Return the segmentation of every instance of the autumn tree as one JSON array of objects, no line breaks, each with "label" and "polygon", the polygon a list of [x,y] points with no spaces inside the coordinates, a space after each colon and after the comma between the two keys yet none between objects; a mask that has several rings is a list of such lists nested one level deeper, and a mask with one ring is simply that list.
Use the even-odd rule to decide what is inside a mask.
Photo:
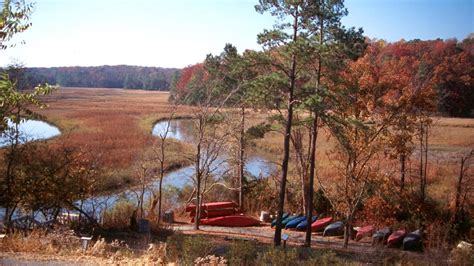
[{"label": "autumn tree", "polygon": [[[16,204],[24,210],[34,212],[39,211],[47,218],[54,218],[55,220],[62,208],[71,209],[77,208],[75,204],[77,200],[84,199],[91,196],[93,188],[96,183],[99,170],[96,163],[95,157],[85,150],[80,148],[72,148],[65,143],[58,143],[53,145],[49,145],[44,142],[27,143],[22,147],[24,152],[19,156],[19,164],[15,173],[17,177],[14,194],[16,197]],[[88,216],[89,219],[93,218]]]},{"label": "autumn tree", "polygon": [[474,70],[472,67],[474,60],[474,39],[467,39],[459,44],[452,44],[445,48],[451,50],[450,54],[443,57],[441,62],[435,67],[433,77],[438,95],[438,110],[451,116],[464,117],[470,117],[474,116],[474,90],[472,89],[474,86]]},{"label": "autumn tree", "polygon": [[380,78],[380,73],[372,66],[376,63],[372,54],[373,48],[368,50],[364,56],[355,62],[350,63],[346,69],[342,71],[333,84],[333,91],[330,97],[330,101],[333,108],[324,116],[325,122],[329,127],[337,143],[335,153],[337,158],[333,162],[337,175],[337,181],[332,180],[330,184],[320,181],[321,186],[336,211],[344,215],[345,220],[344,241],[344,247],[347,247],[351,233],[354,218],[364,201],[368,196],[368,188],[377,182],[380,177],[379,167],[377,158],[380,154],[383,145],[382,141],[394,119],[397,113],[397,109],[392,109],[384,104],[385,99],[391,95],[392,89],[386,81]]}]

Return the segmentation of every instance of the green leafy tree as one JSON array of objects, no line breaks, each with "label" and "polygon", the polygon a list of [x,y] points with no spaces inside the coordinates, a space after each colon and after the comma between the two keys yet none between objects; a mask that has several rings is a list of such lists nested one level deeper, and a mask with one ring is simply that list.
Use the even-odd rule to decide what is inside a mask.
[{"label": "green leafy tree", "polygon": [[278,1],[260,0],[258,5],[255,6],[257,12],[261,13],[268,12],[277,18],[277,23],[272,30],[266,30],[258,36],[259,43],[263,46],[265,52],[259,53],[255,53],[257,62],[267,68],[270,68],[270,71],[259,77],[261,87],[267,91],[263,95],[273,98],[270,102],[279,108],[283,105],[283,101],[286,101],[284,120],[285,127],[284,132],[283,157],[281,167],[281,175],[278,206],[277,213],[277,223],[274,238],[274,244],[277,246],[281,244],[282,218],[284,206],[289,162],[290,156],[290,137],[292,128],[294,107],[295,103],[295,94],[301,86],[297,82],[300,77],[301,70],[312,51],[308,46],[308,37],[311,33],[306,24],[314,14],[310,8],[310,4],[306,1]]}]

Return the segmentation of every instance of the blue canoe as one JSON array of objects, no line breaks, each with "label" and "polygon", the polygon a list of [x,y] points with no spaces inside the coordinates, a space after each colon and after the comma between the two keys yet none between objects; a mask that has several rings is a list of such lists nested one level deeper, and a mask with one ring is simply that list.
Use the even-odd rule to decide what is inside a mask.
[{"label": "blue canoe", "polygon": [[[307,226],[307,220],[305,219],[299,223],[296,227],[297,230],[305,230]],[[317,216],[313,216],[312,219],[311,223],[315,222],[317,220]]]},{"label": "blue canoe", "polygon": [[[288,218],[289,214],[290,213],[284,213],[282,217],[282,221],[283,220],[287,218]],[[272,227],[276,226],[276,224],[277,220],[276,218],[272,221],[271,226]]]},{"label": "blue canoe", "polygon": [[304,216],[300,216],[292,220],[286,224],[285,229],[296,228],[297,225],[301,222],[307,218]]},{"label": "blue canoe", "polygon": [[294,216],[290,216],[283,220],[282,223],[283,226],[286,226],[286,224],[295,219],[301,216],[299,215],[292,215]]}]

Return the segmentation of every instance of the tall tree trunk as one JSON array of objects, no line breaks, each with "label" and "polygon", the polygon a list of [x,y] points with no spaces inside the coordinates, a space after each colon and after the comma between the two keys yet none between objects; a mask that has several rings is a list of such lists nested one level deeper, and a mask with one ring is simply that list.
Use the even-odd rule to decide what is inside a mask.
[{"label": "tall tree trunk", "polygon": [[424,152],[424,158],[425,156],[424,162],[423,181],[423,203],[426,197],[426,193],[427,177],[428,156],[428,148],[429,142],[428,144],[429,132],[429,126],[427,123],[425,126],[425,140],[424,145],[425,143]]},{"label": "tall tree trunk", "polygon": [[318,133],[318,115],[319,114],[315,113],[315,117],[313,121],[313,125],[311,129],[312,132],[311,137],[311,146],[310,151],[311,155],[310,162],[310,168],[307,192],[307,211],[306,215],[307,223],[305,239],[305,245],[309,247],[311,246],[311,242],[312,230],[311,226],[312,220],[313,207],[314,187],[315,166],[316,158],[316,145]]},{"label": "tall tree trunk", "polygon": [[347,219],[345,226],[344,224],[344,235],[343,248],[347,248],[348,246],[349,238],[351,237],[352,231],[352,218],[353,220],[352,214],[350,214],[346,216],[346,220]]},{"label": "tall tree trunk", "polygon": [[[163,158],[161,162],[160,163],[160,176],[159,187],[158,212],[157,224],[158,228],[160,227],[160,223],[162,215],[162,186],[164,175],[164,157],[161,158]],[[164,156],[164,152],[162,152],[163,157]]]},{"label": "tall tree trunk", "polygon": [[245,179],[244,172],[244,163],[245,141],[245,107],[241,107],[241,117],[240,130],[239,151],[239,202],[240,210],[243,211],[244,209],[244,196],[243,187],[245,182],[244,177]]},{"label": "tall tree trunk", "polygon": [[420,167],[419,171],[420,177],[420,204],[423,204],[425,200],[426,196],[426,184],[427,180],[428,150],[428,125],[423,122],[421,122],[420,129],[421,133],[420,134]]},{"label": "tall tree trunk", "polygon": [[423,151],[424,145],[423,146],[424,138],[424,130],[422,122],[421,121],[420,128],[420,164],[419,168],[420,188],[420,204],[422,204],[424,200],[424,190],[423,179],[424,161],[424,155]]},{"label": "tall tree trunk", "polygon": [[400,158],[401,175],[400,178],[400,192],[403,192],[405,184],[406,168],[406,156],[405,154],[401,154],[399,158]]},{"label": "tall tree trunk", "polygon": [[[310,162],[310,167],[308,191],[307,224],[305,240],[305,244],[309,247],[311,246],[311,226],[313,208],[314,186],[315,169],[316,155],[316,143],[317,143],[319,115],[315,110],[314,115],[313,125],[311,129],[312,131],[311,153]],[[318,93],[321,80],[322,61],[321,50],[318,53],[318,59],[316,85],[316,93]],[[324,34],[324,20],[319,18],[319,43],[320,49],[324,42],[323,36]]]},{"label": "tall tree trunk", "polygon": [[[290,138],[292,125],[293,115],[293,101],[296,76],[296,68],[297,62],[295,53],[293,53],[291,61],[292,62],[290,78],[290,85],[288,94],[287,111],[287,116],[284,139],[284,152],[282,162],[282,168],[281,181],[280,185],[278,207],[277,220],[274,238],[274,245],[278,247],[281,243],[282,220],[284,205],[288,168],[290,149]],[[296,9],[294,18],[293,27],[293,40],[295,43],[297,38],[298,24],[298,9]]]},{"label": "tall tree trunk", "polygon": [[139,203],[140,209],[140,218],[143,219],[144,215],[144,210],[143,205],[144,201],[145,187],[145,183],[146,171],[147,170],[143,169],[142,184],[142,189],[140,197],[140,205]]},{"label": "tall tree trunk", "polygon": [[199,230],[200,219],[201,211],[201,177],[202,179],[201,172],[201,146],[203,138],[203,133],[204,135],[203,128],[204,118],[200,117],[198,123],[200,124],[198,125],[199,131],[199,138],[197,146],[196,157],[195,165],[196,171],[196,204],[195,223],[194,228],[195,230]]},{"label": "tall tree trunk", "polygon": [[464,178],[464,166],[466,158],[462,157],[461,160],[461,164],[460,171],[457,183],[456,190],[455,198],[454,213],[453,218],[452,220],[454,224],[458,222],[459,218],[460,202],[462,191],[462,182]]}]

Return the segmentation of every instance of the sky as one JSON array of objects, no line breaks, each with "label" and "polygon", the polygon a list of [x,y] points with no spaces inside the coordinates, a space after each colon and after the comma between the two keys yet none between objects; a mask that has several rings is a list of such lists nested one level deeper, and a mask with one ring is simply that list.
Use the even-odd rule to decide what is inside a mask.
[{"label": "sky", "polygon": [[[31,17],[32,27],[25,32],[15,36],[12,41],[16,46],[0,52],[0,66],[4,66],[18,61],[28,67],[120,65],[121,64],[147,66],[174,67],[181,68],[204,60],[207,53],[219,54],[227,43],[232,43],[241,51],[248,49],[259,49],[256,39],[257,34],[272,27],[274,20],[269,14],[260,15],[253,9],[258,0],[36,0],[35,9]],[[341,21],[347,27],[362,27],[367,37],[392,41],[418,39],[455,38],[461,40],[474,31],[474,0],[346,0],[345,4],[350,14]]]}]

